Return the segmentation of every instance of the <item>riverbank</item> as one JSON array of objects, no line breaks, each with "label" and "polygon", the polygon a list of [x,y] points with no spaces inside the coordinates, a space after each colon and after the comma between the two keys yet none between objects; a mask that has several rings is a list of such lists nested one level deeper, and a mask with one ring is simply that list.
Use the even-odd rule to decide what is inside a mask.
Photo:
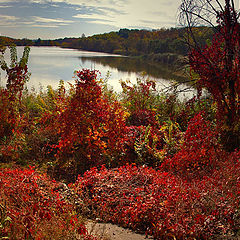
[{"label": "riverbank", "polygon": [[[182,55],[180,54],[168,52],[162,53],[141,54],[136,54],[130,53],[123,51],[117,50],[112,52],[104,51],[99,52],[99,53],[103,52],[101,53],[115,54],[124,57],[129,57],[135,59],[140,59],[149,63],[156,64],[163,64],[169,67],[171,64],[171,66],[175,65],[177,67],[183,67],[187,62],[187,56]],[[72,49],[84,51],[94,52],[98,52],[99,51],[91,50],[83,48],[78,48],[63,46],[59,46],[62,48]]]}]

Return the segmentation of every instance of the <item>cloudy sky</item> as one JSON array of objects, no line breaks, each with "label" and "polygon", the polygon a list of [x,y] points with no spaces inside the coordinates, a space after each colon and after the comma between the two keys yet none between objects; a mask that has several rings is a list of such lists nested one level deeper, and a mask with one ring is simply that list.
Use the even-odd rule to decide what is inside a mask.
[{"label": "cloudy sky", "polygon": [[177,17],[177,10],[180,4],[181,0],[0,0],[0,34],[4,36],[8,36],[16,38],[27,38],[34,39],[38,38],[47,39],[52,39],[64,37],[80,37],[83,33],[87,36],[94,34],[120,30],[120,28],[141,29],[158,29],[164,27],[175,27],[177,24],[176,15]]}]

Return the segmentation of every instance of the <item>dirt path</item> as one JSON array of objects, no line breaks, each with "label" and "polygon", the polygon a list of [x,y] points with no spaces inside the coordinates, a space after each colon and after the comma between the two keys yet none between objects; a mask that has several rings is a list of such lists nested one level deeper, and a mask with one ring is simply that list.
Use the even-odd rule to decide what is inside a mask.
[{"label": "dirt path", "polygon": [[134,232],[128,229],[123,228],[113,224],[107,223],[98,223],[91,220],[89,220],[86,225],[88,230],[91,235],[97,235],[106,239],[111,240],[139,240],[154,239],[150,237],[146,237],[145,235],[141,234],[134,233]]}]

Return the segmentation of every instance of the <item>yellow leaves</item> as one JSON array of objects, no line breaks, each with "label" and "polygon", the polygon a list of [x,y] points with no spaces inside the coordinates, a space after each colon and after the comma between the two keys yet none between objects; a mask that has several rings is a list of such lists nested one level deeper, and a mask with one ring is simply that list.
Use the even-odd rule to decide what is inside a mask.
[{"label": "yellow leaves", "polygon": [[55,99],[55,94],[53,89],[52,86],[48,85],[47,88],[47,93],[49,98],[51,99]]},{"label": "yellow leaves", "polygon": [[126,111],[123,111],[123,116],[124,120],[130,117],[131,113],[130,115],[130,112]]},{"label": "yellow leaves", "polygon": [[168,202],[166,199],[165,201],[164,201],[160,203],[159,202],[159,206],[166,206]]},{"label": "yellow leaves", "polygon": [[102,143],[101,144],[103,149],[106,149],[107,148],[107,144],[106,143],[102,141]]},{"label": "yellow leaves", "polygon": [[98,138],[98,134],[93,134],[92,138],[93,140],[97,140]]},{"label": "yellow leaves", "polygon": [[97,140],[102,137],[103,137],[103,135],[102,131],[100,131],[97,129],[92,129],[95,127],[90,128],[92,127],[88,127],[88,135],[90,139],[91,137],[91,139],[96,141]]},{"label": "yellow leaves", "polygon": [[160,149],[162,150],[157,151],[159,150],[155,150],[153,153],[155,158],[159,160],[161,162],[163,162],[165,157],[166,157],[167,153],[166,149]]},{"label": "yellow leaves", "polygon": [[47,108],[47,105],[41,96],[38,96],[37,98],[41,105],[42,106]]},{"label": "yellow leaves", "polygon": [[175,134],[180,134],[180,127],[178,123],[170,121],[167,122],[162,126],[160,130],[164,135],[164,140],[167,144],[171,144],[174,140]]},{"label": "yellow leaves", "polygon": [[122,112],[120,108],[117,108],[115,112],[116,115],[118,115]]},{"label": "yellow leaves", "polygon": [[[175,235],[174,235],[170,233],[168,234],[166,234],[166,235],[174,240],[176,240],[176,239]],[[168,239],[169,239],[169,238],[168,237]]]}]

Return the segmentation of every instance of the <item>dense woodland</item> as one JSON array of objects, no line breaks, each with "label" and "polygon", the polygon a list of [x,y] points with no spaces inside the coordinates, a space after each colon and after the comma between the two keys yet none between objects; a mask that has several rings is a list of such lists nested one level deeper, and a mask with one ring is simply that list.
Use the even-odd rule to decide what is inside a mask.
[{"label": "dense woodland", "polygon": [[[170,63],[177,60],[179,56],[186,56],[188,51],[188,46],[186,43],[186,28],[172,28],[170,29],[164,29],[148,31],[149,30],[137,30],[121,29],[117,32],[113,32],[95,35],[89,37],[85,37],[84,34],[78,38],[68,38],[52,40],[45,40],[37,39],[39,40],[20,39],[22,40],[0,37],[0,44],[4,44],[4,42],[12,42],[19,46],[58,46],[68,48],[80,49],[84,50],[102,52],[132,56],[148,56],[147,59],[156,62]],[[203,45],[211,41],[214,31],[212,28],[204,27],[196,27],[194,30],[199,40]]]}]

